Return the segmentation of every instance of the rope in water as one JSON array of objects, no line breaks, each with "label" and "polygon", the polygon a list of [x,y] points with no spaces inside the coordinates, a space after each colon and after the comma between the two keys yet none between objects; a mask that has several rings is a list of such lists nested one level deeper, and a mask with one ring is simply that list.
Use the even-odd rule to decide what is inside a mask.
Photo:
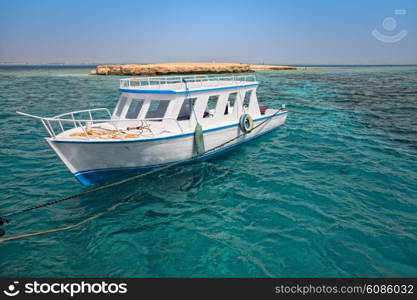
[{"label": "rope in water", "polygon": [[48,230],[30,233],[13,236],[4,238],[0,238],[0,242],[4,242],[9,241],[16,240],[28,237],[36,236],[45,234],[58,232],[73,229],[93,220],[98,218],[105,214],[107,212],[114,209],[118,206],[122,204],[123,203],[119,203],[116,205],[114,205],[110,208],[105,211],[92,216],[77,223],[69,225]]},{"label": "rope in water", "polygon": [[[183,163],[182,161],[178,161],[159,168],[118,181],[104,185],[76,194],[71,195],[60,199],[48,202],[38,205],[20,210],[7,213],[0,217],[0,219],[8,223],[8,217],[13,216],[48,206],[69,200],[82,197],[82,196],[103,190],[129,182],[137,179],[175,166]],[[63,231],[69,230],[73,229],[98,218],[122,204],[121,202],[104,211],[87,218],[77,223],[66,226],[48,230],[24,234],[4,238],[0,238],[0,243],[24,238]],[[225,142],[210,149],[199,155],[195,155],[190,159],[194,159],[213,151],[226,145],[245,135],[247,133],[242,133]],[[274,114],[260,123],[253,127],[253,130],[261,126],[270,120],[276,115],[282,111],[278,109]]]}]

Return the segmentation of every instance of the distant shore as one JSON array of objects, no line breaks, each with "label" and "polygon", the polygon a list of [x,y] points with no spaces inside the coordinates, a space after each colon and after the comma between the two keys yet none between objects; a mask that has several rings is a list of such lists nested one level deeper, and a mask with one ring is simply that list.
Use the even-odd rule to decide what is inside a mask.
[{"label": "distant shore", "polygon": [[295,70],[298,68],[291,66],[269,65],[258,65],[238,63],[219,63],[215,62],[211,63],[190,63],[183,62],[179,63],[146,64],[128,64],[106,65],[99,65],[95,67],[97,68],[89,73],[92,75],[143,75],[147,76],[158,75],[192,74],[205,74],[228,73],[235,73],[252,72],[264,70]]}]

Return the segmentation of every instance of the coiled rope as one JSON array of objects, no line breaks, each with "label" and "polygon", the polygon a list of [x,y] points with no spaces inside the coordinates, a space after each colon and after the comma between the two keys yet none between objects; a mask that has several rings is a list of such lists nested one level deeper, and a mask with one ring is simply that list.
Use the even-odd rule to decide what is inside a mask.
[{"label": "coiled rope", "polygon": [[[9,222],[8,217],[14,216],[41,208],[49,206],[69,200],[79,198],[83,196],[123,184],[140,178],[184,163],[183,161],[179,161],[152,170],[150,171],[133,176],[111,183],[105,185],[65,197],[57,200],[51,201],[38,205],[20,210],[10,212],[0,216],[0,220],[5,223]],[[107,209],[106,210],[96,214],[81,221],[73,224],[48,230],[35,232],[8,237],[0,238],[0,243],[3,242],[21,239],[28,237],[36,236],[69,230],[73,229],[91,221],[97,219],[106,214],[106,213],[115,209],[124,203],[118,203]],[[241,133],[235,137],[200,154],[192,156],[191,160],[195,159],[224,146],[247,134],[245,133]],[[279,109],[271,116],[260,123],[253,127],[253,130],[261,126],[272,119],[272,118],[283,110]]]}]

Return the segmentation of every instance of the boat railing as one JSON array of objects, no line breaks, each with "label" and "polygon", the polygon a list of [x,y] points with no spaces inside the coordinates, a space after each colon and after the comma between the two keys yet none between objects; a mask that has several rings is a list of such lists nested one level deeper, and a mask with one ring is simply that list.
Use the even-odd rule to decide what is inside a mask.
[{"label": "boat railing", "polygon": [[156,77],[135,77],[123,79],[120,80],[120,89],[137,89],[143,87],[157,87],[161,89],[171,84],[180,84],[181,87],[185,87],[184,82],[189,83],[196,83],[202,87],[211,82],[217,81],[228,81],[236,84],[239,82],[256,82],[256,76],[252,74],[247,75],[231,75],[223,76],[201,75],[174,76]]},{"label": "boat railing", "polygon": [[[17,114],[33,118],[40,120],[45,129],[51,138],[56,138],[56,136],[68,130],[75,128],[81,129],[83,136],[77,136],[77,138],[84,138],[90,141],[90,136],[87,132],[96,125],[105,123],[113,126],[114,130],[121,130],[122,128],[121,123],[134,123],[141,124],[141,127],[147,129],[154,137],[155,134],[151,127],[149,122],[154,121],[173,121],[173,122],[182,134],[184,130],[176,118],[156,118],[134,119],[118,119],[112,118],[110,111],[106,108],[97,108],[95,109],[91,109],[75,111],[54,116],[55,117],[42,117],[22,112],[16,111]],[[105,112],[110,118],[94,118],[94,113],[99,112]],[[79,118],[79,114],[87,114],[88,118]]]}]

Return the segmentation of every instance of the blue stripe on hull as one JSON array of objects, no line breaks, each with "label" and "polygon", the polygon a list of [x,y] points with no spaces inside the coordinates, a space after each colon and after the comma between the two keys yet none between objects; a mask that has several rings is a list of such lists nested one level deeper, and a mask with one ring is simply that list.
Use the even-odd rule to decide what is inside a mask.
[{"label": "blue stripe on hull", "polygon": [[176,163],[179,165],[187,164],[204,161],[231,150],[243,144],[254,140],[269,133],[279,127],[279,126],[267,131],[253,137],[239,142],[229,146],[226,146],[217,150],[207,153],[199,157],[187,160],[180,162],[171,162],[164,164],[155,165],[144,167],[127,167],[121,168],[99,169],[77,172],[73,174],[80,183],[84,185],[95,185],[103,183],[115,178],[125,176],[131,174],[136,174],[165,166]]}]

